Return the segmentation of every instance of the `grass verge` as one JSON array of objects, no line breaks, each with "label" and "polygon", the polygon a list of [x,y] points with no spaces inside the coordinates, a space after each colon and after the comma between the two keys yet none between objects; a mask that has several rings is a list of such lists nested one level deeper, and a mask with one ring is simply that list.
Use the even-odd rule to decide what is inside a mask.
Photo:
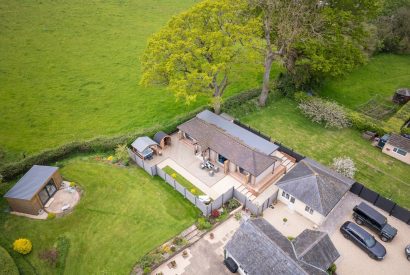
[{"label": "grass verge", "polygon": [[184,177],[177,172],[172,168],[169,166],[167,166],[162,169],[169,175],[170,175],[179,183],[194,195],[198,195],[197,196],[201,195],[205,195],[205,193],[198,188],[189,181]]}]

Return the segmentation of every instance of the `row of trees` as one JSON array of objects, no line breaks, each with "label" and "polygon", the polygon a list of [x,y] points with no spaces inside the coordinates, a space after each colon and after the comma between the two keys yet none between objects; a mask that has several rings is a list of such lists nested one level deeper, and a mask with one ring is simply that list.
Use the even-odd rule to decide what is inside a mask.
[{"label": "row of trees", "polygon": [[370,24],[383,9],[382,0],[212,0],[205,0],[180,15],[173,17],[165,27],[150,38],[142,60],[143,73],[141,83],[145,85],[166,85],[178,98],[182,98],[188,102],[195,100],[199,94],[212,95],[212,100],[215,111],[219,114],[223,94],[229,84],[230,73],[233,65],[242,62],[252,63],[259,62],[263,65],[263,78],[262,89],[259,101],[260,107],[265,105],[271,85],[271,69],[274,62],[282,64],[288,80],[296,87],[301,87],[315,79],[328,76],[339,76],[349,71],[356,66],[365,62],[370,38],[374,30]]}]

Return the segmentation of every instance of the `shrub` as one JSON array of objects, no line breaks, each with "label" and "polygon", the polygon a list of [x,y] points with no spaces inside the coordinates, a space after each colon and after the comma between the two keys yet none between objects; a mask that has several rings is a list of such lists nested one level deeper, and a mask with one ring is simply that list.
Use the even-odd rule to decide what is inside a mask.
[{"label": "shrub", "polygon": [[161,250],[162,254],[168,254],[171,250],[170,246],[166,244],[162,246],[162,252]]},{"label": "shrub", "polygon": [[350,178],[354,178],[355,173],[357,169],[356,169],[354,161],[351,158],[347,157],[337,157],[339,158],[334,158],[332,163],[331,165],[332,169],[341,174],[345,176]]},{"label": "shrub", "polygon": [[76,183],[74,182],[70,182],[69,185],[71,187],[76,187]]},{"label": "shrub", "polygon": [[206,230],[211,228],[212,226],[210,222],[208,221],[203,217],[202,217],[200,218],[199,218],[197,222],[197,226],[199,230]]},{"label": "shrub", "polygon": [[211,216],[214,218],[218,218],[220,216],[220,212],[218,210],[214,210],[211,212]]},{"label": "shrub", "polygon": [[21,238],[16,240],[15,240],[13,244],[13,250],[21,254],[25,255],[31,252],[32,248],[32,244],[31,241],[25,238]]},{"label": "shrub", "polygon": [[184,239],[180,237],[175,237],[172,242],[174,245],[178,245],[178,246],[184,243]]},{"label": "shrub", "polygon": [[335,263],[333,263],[329,268],[327,271],[329,272],[327,273],[331,275],[336,273],[336,270],[337,268]]},{"label": "shrub", "polygon": [[285,223],[289,220],[286,218],[287,217],[283,218],[283,222]]},{"label": "shrub", "polygon": [[310,99],[310,97],[306,92],[302,91],[300,91],[296,92],[293,96],[294,100],[299,103],[306,101]]},{"label": "shrub", "polygon": [[230,199],[225,205],[227,212],[230,212],[235,209],[239,207],[240,205],[241,207],[241,203],[235,199]]},{"label": "shrub", "polygon": [[39,258],[44,261],[51,265],[51,266],[56,267],[59,255],[59,254],[56,248],[52,248],[48,250],[44,250],[39,253]]},{"label": "shrub", "polygon": [[54,213],[48,213],[47,218],[48,220],[55,219],[56,218],[56,214]]},{"label": "shrub", "polygon": [[194,196],[197,192],[198,191],[194,188],[193,187],[190,191]]},{"label": "shrub", "polygon": [[298,107],[302,112],[306,116],[312,121],[318,123],[323,123],[326,128],[330,127],[339,129],[348,127],[351,125],[343,107],[334,102],[326,101],[319,98],[312,98],[310,99],[299,103]]},{"label": "shrub", "polygon": [[127,144],[118,144],[115,149],[115,155],[116,159],[124,164],[129,160],[129,157],[127,148]]},{"label": "shrub", "polygon": [[238,220],[239,221],[242,217],[242,213],[240,212],[235,213],[235,216],[234,216],[236,220]]},{"label": "shrub", "polygon": [[296,238],[292,236],[288,236],[287,239],[290,241],[294,240]]},{"label": "shrub", "polygon": [[176,173],[172,173],[171,176],[171,177],[175,179],[177,176],[177,174]]},{"label": "shrub", "polygon": [[347,109],[347,116],[353,127],[360,131],[370,131],[375,132],[380,136],[381,136],[389,132],[389,131],[386,127],[384,122],[380,121],[378,121],[370,117],[352,110]]},{"label": "shrub", "polygon": [[151,268],[149,267],[145,267],[143,271],[143,274],[150,274],[151,272]]},{"label": "shrub", "polygon": [[138,262],[139,265],[143,270],[148,267],[149,268],[155,264],[161,261],[162,259],[162,255],[160,254],[147,254],[143,256]]},{"label": "shrub", "polygon": [[175,246],[171,246],[170,250],[173,254],[174,252],[175,254],[176,248]]},{"label": "shrub", "polygon": [[108,158],[107,156],[107,160],[111,162],[113,162],[114,158],[111,154]]}]

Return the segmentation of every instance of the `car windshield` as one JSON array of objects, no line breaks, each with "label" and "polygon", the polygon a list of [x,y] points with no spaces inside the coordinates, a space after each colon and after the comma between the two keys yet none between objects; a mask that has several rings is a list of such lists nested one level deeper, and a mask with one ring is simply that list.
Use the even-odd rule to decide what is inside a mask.
[{"label": "car windshield", "polygon": [[368,237],[370,238],[366,238],[365,241],[367,247],[373,247],[376,243],[376,239],[375,241],[374,237]]}]

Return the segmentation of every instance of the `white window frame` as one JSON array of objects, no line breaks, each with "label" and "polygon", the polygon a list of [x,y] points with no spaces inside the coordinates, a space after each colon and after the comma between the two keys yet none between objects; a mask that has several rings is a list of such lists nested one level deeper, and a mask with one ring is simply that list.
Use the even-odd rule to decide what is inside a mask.
[{"label": "white window frame", "polygon": [[294,198],[296,197],[294,197],[288,193],[286,191],[282,190],[282,197],[283,197],[287,200],[291,202],[293,204],[294,204],[296,199]]},{"label": "white window frame", "polygon": [[314,211],[312,208],[306,205],[305,207],[305,211],[310,214],[313,215]]},{"label": "white window frame", "polygon": [[408,152],[400,148],[396,147],[394,147],[393,150],[393,152],[402,156],[406,156],[407,153]]}]

